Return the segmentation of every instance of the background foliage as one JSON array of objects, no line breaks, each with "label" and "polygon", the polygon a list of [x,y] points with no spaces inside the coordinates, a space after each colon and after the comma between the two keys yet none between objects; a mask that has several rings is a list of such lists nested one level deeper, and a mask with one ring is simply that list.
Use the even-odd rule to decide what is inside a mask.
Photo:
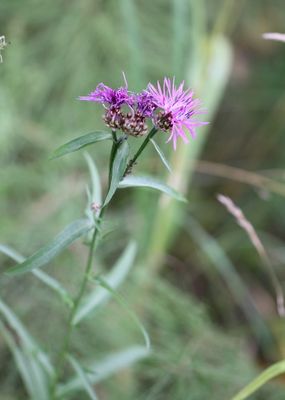
[{"label": "background foliage", "polygon": [[[48,2],[43,0],[2,0],[0,6],[0,31],[11,43],[3,53],[4,62],[0,65],[1,87],[0,93],[1,127],[0,143],[1,161],[0,179],[1,203],[0,240],[27,256],[49,240],[75,217],[81,217],[85,204],[85,185],[89,178],[85,160],[80,153],[50,162],[47,157],[54,148],[78,135],[103,127],[100,108],[76,100],[79,95],[87,94],[101,80],[112,87],[122,84],[121,70],[125,71],[131,89],[141,90],[149,80],[154,81],[168,75],[183,79],[198,92],[212,113],[208,133],[200,131],[205,140],[188,193],[189,205],[183,208],[183,224],[179,223],[180,210],[175,210],[170,230],[171,242],[162,260],[155,257],[163,231],[156,232],[152,222],[157,212],[157,194],[122,192],[117,198],[116,206],[108,215],[106,229],[111,230],[98,252],[98,268],[108,271],[131,235],[139,241],[141,252],[121,291],[127,302],[132,305],[146,326],[152,341],[153,351],[149,357],[98,385],[99,399],[206,399],[229,399],[263,367],[284,357],[284,322],[276,317],[273,289],[267,274],[246,236],[216,200],[216,192],[230,195],[241,207],[258,231],[269,253],[281,283],[284,278],[284,161],[284,44],[262,41],[261,34],[267,31],[284,31],[285,8],[282,0],[238,1],[150,0],[80,0]],[[1,296],[17,313],[48,350],[55,352],[61,341],[65,315],[61,301],[31,275],[13,279],[1,278]],[[123,309],[113,301],[79,329],[74,338],[74,352],[83,358],[99,360],[106,353],[140,341],[139,333]],[[205,77],[211,69],[210,49],[214,40],[226,37],[232,56],[229,79],[225,79],[225,92],[214,97],[213,87]],[[72,292],[76,288],[86,250],[82,243],[76,243],[47,269]],[[0,338],[0,366],[1,400],[23,399],[26,395],[6,343]],[[258,171],[280,183],[277,192],[265,186],[246,185],[246,174],[242,173],[239,182],[227,165],[250,171]],[[269,333],[265,338],[256,333],[256,321],[238,294],[246,290],[259,311]],[[161,162],[150,147],[137,169],[154,174],[163,174]],[[252,399],[283,399],[284,382],[280,379],[260,390]],[[89,149],[102,174],[103,185],[107,181],[106,158],[109,150],[103,142]],[[215,168],[201,160],[222,164],[221,175],[229,174],[227,179],[215,176]],[[162,133],[160,142],[176,170],[171,148],[165,144]],[[14,264],[1,255],[2,272]],[[192,169],[179,175],[184,183],[190,181]],[[214,70],[212,80],[217,82],[218,71]],[[194,151],[199,146],[191,141]]]}]

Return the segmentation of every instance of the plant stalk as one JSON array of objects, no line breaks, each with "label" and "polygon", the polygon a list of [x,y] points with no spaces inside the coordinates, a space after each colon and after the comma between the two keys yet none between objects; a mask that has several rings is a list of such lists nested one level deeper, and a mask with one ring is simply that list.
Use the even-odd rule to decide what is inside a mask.
[{"label": "plant stalk", "polygon": [[136,161],[149,142],[154,136],[157,132],[159,130],[155,127],[153,127],[145,139],[142,144],[137,151],[133,157],[129,162],[128,164],[124,175],[125,175],[131,172],[133,167],[136,162]]},{"label": "plant stalk", "polygon": [[[50,394],[51,392],[51,400],[56,400],[56,387],[63,371],[66,356],[69,350],[74,326],[73,321],[78,309],[86,289],[92,268],[93,262],[94,252],[96,245],[98,234],[106,206],[105,208],[103,205],[97,218],[98,222],[94,228],[87,261],[84,276],[69,316],[67,326],[67,332],[60,352],[58,358],[55,376],[51,385]],[[128,164],[124,175],[130,170],[151,139],[158,130],[154,127],[149,133],[144,141]],[[110,187],[112,176],[112,168],[116,153],[122,141],[117,139],[116,131],[112,131],[113,141],[109,162],[109,171],[108,188]]]},{"label": "plant stalk", "polygon": [[[67,332],[60,353],[59,353],[55,376],[51,386],[51,400],[56,400],[56,387],[64,366],[66,356],[68,352],[74,327],[73,321],[79,307],[81,301],[86,289],[93,263],[94,251],[96,245],[96,241],[104,213],[106,207],[102,207],[97,217],[98,222],[94,227],[94,231],[92,237],[89,250],[84,276],[77,295],[74,302],[68,319],[67,328]],[[117,139],[116,132],[112,131],[113,141],[112,147],[110,155],[109,166],[109,172],[108,187],[110,187],[111,180],[112,176],[112,167],[115,156],[120,143]]]}]

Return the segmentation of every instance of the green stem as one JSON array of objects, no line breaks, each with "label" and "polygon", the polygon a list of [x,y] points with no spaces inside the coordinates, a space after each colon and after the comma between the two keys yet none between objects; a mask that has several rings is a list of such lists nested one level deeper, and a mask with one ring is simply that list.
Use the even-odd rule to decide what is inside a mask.
[{"label": "green stem", "polygon": [[73,321],[86,288],[91,270],[93,262],[93,257],[96,240],[98,233],[98,226],[102,218],[104,208],[102,208],[100,213],[98,217],[98,225],[94,229],[89,251],[84,277],[80,287],[79,292],[75,300],[71,311],[68,320],[67,331],[62,348],[59,354],[58,359],[55,376],[52,384],[51,391],[51,400],[56,400],[56,387],[64,366],[65,358],[67,354],[69,349],[74,326]]},{"label": "green stem", "polygon": [[[68,319],[67,328],[67,332],[60,353],[59,353],[56,371],[51,387],[51,400],[56,400],[56,387],[61,374],[64,367],[65,359],[69,349],[72,335],[74,327],[73,321],[79,307],[81,301],[86,289],[93,263],[94,249],[95,249],[96,241],[102,220],[105,209],[106,208],[102,207],[98,216],[97,217],[98,222],[94,229],[85,270],[84,276],[78,293],[76,297]],[[111,180],[112,167],[116,152],[120,143],[117,139],[116,133],[112,130],[113,139],[113,143],[110,156],[109,165],[109,180],[108,187],[110,186]]]},{"label": "green stem", "polygon": [[157,133],[158,129],[154,127],[153,127],[145,139],[142,144],[137,151],[134,156],[129,162],[125,172],[125,175],[130,172],[131,172],[133,166],[138,158],[149,142],[152,137]]},{"label": "green stem", "polygon": [[[51,385],[51,400],[56,400],[56,387],[64,368],[65,359],[70,347],[71,339],[74,327],[73,321],[79,307],[81,301],[86,289],[92,268],[93,263],[94,251],[96,244],[98,234],[105,209],[105,207],[102,207],[97,218],[98,224],[95,226],[89,250],[89,252],[83,279],[69,315],[67,327],[67,331],[58,359],[55,376]],[[117,140],[116,132],[112,130],[113,143],[110,155],[109,166],[109,178],[108,187],[110,187],[112,176],[112,169],[117,150],[123,140]],[[150,140],[158,130],[154,127],[148,135],[134,156],[130,161],[126,170],[134,164]]]}]

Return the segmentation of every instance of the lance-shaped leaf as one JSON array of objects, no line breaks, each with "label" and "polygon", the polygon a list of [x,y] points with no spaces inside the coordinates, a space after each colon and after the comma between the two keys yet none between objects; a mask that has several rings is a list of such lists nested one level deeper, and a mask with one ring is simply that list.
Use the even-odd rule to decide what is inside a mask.
[{"label": "lance-shaped leaf", "polygon": [[70,355],[68,355],[68,359],[78,376],[79,380],[80,379],[82,386],[82,388],[84,388],[86,392],[89,396],[91,400],[96,400],[98,399],[93,388],[92,387],[89,381],[89,378],[80,365],[75,358]]},{"label": "lance-shaped leaf", "polygon": [[34,269],[39,268],[47,264],[52,260],[68,246],[77,239],[88,232],[92,227],[90,221],[86,219],[81,219],[75,221],[69,225],[60,233],[54,238],[52,242],[43,247],[23,262],[7,271],[6,274],[11,276],[21,274]]},{"label": "lance-shaped leaf", "polygon": [[112,134],[108,132],[100,131],[96,131],[84,135],[74,139],[61,146],[58,148],[51,154],[50,159],[54,159],[79,150],[82,148],[95,143],[98,142],[106,140],[112,140]]},{"label": "lance-shaped leaf", "polygon": [[171,168],[162,150],[159,146],[155,141],[154,139],[150,139],[150,140],[158,154],[159,155],[162,162],[169,172],[171,172]]},{"label": "lance-shaped leaf", "polygon": [[[118,287],[125,279],[130,269],[133,265],[137,250],[137,246],[135,242],[131,241],[117,261],[110,273],[105,277],[105,280],[113,289]],[[111,298],[113,295],[102,287],[98,286],[90,294],[86,296],[74,317],[73,322],[74,325],[78,324],[81,320],[93,311],[99,307]]]},{"label": "lance-shaped leaf", "polygon": [[[102,205],[102,191],[100,177],[95,163],[91,156],[87,153],[86,151],[84,155],[88,165],[91,178],[91,191],[87,186],[87,206],[85,212],[90,221],[94,221],[94,216],[98,217],[100,213],[100,208]],[[90,236],[89,240],[92,241]],[[93,234],[90,232],[91,236]]]},{"label": "lance-shaped leaf", "polygon": [[126,140],[123,140],[123,141],[119,146],[116,151],[115,157],[113,162],[112,169],[111,180],[109,190],[105,200],[104,205],[105,206],[109,203],[115,192],[126,170],[129,152],[129,146]]},{"label": "lance-shaped leaf", "polygon": [[102,203],[102,190],[101,185],[100,178],[97,167],[94,161],[90,155],[89,155],[86,151],[84,155],[88,165],[91,178],[91,196],[90,200],[95,203],[99,205],[103,204]]},{"label": "lance-shaped leaf", "polygon": [[0,332],[7,344],[10,350],[13,355],[18,371],[22,378],[23,382],[31,400],[36,400],[40,399],[47,400],[49,399],[48,389],[48,385],[46,381],[45,377],[41,368],[31,353],[21,349],[21,348],[17,343],[13,336],[5,326],[0,321]]},{"label": "lance-shaped leaf", "polygon": [[[39,270],[32,270],[31,273],[35,276],[42,282],[48,286],[48,287],[56,292],[60,295],[62,299],[67,305],[72,306],[73,302],[72,298],[71,297],[63,286],[54,278],[50,276],[44,272]],[[15,261],[21,263],[25,261],[25,257],[18,252],[13,249],[9,246],[2,244],[0,244],[0,252],[1,252],[11,258]]]},{"label": "lance-shaped leaf", "polygon": [[140,187],[149,188],[157,190],[162,192],[172,197],[177,200],[184,202],[188,202],[187,201],[184,196],[177,191],[166,184],[154,178],[146,176],[135,176],[129,175],[124,178],[119,184],[119,188]]},{"label": "lance-shaped leaf", "polygon": [[[111,354],[101,361],[92,363],[88,365],[88,371],[86,373],[91,384],[95,384],[107,378],[113,374],[125,368],[127,368],[137,361],[148,356],[149,352],[145,347],[141,346],[133,346],[115,353]],[[83,384],[81,379],[77,375],[65,384],[58,387],[57,394],[59,398],[65,398],[64,396],[83,389]]]},{"label": "lance-shaped leaf", "polygon": [[[28,392],[30,393],[32,399],[36,400],[40,399],[47,400],[49,399],[48,391],[49,383],[53,378],[55,373],[53,367],[50,362],[47,355],[40,349],[33,338],[19,319],[9,307],[9,306],[0,300],[0,313],[5,321],[5,324],[0,323],[0,331],[7,343],[15,359],[17,366],[25,384]],[[9,329],[6,329],[6,324]]]}]

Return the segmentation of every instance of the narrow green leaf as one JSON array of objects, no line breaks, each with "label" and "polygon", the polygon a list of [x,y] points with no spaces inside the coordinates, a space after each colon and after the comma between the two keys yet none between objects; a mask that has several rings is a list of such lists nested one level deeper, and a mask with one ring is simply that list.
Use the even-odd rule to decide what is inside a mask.
[{"label": "narrow green leaf", "polygon": [[91,400],[96,400],[98,399],[93,388],[92,387],[87,376],[87,375],[82,368],[75,358],[70,355],[68,355],[68,359],[78,376],[81,381],[82,385],[86,392],[89,396]]},{"label": "narrow green leaf", "polygon": [[[107,378],[113,374],[118,372],[123,369],[130,367],[133,363],[139,360],[148,356],[149,352],[145,347],[139,346],[133,346],[124,350],[111,354],[101,361],[92,363],[88,365],[88,372],[86,372],[90,383],[95,384]],[[63,398],[69,394],[83,389],[83,385],[81,380],[76,376],[69,381],[65,384],[60,386],[57,393],[58,397]]]},{"label": "narrow green leaf", "polygon": [[236,395],[231,399],[233,400],[244,400],[248,398],[260,388],[270,380],[279,375],[285,373],[285,361],[283,360],[272,365],[266,369],[255,379],[250,383]]},{"label": "narrow green leaf", "polygon": [[[85,151],[84,155],[88,165],[91,178],[91,192],[87,186],[87,203],[85,211],[85,215],[87,216],[91,223],[94,223],[99,232],[101,230],[100,225],[98,218],[100,214],[100,210],[102,205],[102,191],[100,179],[99,175],[98,170],[94,161],[89,154]],[[87,241],[91,243],[92,237],[92,231],[90,231],[88,235]]]},{"label": "narrow green leaf", "polygon": [[[9,330],[5,328],[4,324],[0,323],[0,330],[10,349],[14,357],[19,370],[27,389],[33,400],[43,399],[44,400],[48,400],[49,398],[48,392],[49,382],[54,376],[54,370],[47,356],[40,348],[19,319],[9,307],[9,306],[0,300],[0,313],[5,320],[10,329]],[[14,333],[12,336],[11,332]]]},{"label": "narrow green leaf", "polygon": [[95,163],[91,156],[86,152],[84,155],[88,165],[90,173],[91,179],[91,201],[99,205],[103,204],[102,203],[102,191],[99,173]]},{"label": "narrow green leaf", "polygon": [[158,154],[159,154],[160,157],[162,162],[169,172],[171,173],[171,168],[162,150],[159,146],[155,141],[154,139],[150,139],[150,140]]},{"label": "narrow green leaf", "polygon": [[49,361],[48,357],[39,347],[34,339],[30,334],[16,315],[10,308],[7,304],[0,300],[0,313],[6,320],[8,324],[17,334],[21,341],[23,348],[27,349],[36,356],[39,361],[43,366],[45,370],[50,376],[54,375],[54,369]]},{"label": "narrow green leaf", "polygon": [[[133,265],[137,250],[137,246],[135,242],[131,241],[126,248],[115,264],[111,271],[105,278],[105,280],[113,289],[118,287],[123,282],[127,275],[130,269]],[[110,293],[101,287],[96,287],[96,289],[86,296],[78,310],[74,318],[73,323],[75,325],[79,323],[86,316],[97,308],[101,306],[106,302],[112,297]]]},{"label": "narrow green leaf", "polygon": [[75,221],[69,225],[60,233],[47,245],[43,247],[35,253],[30,257],[20,264],[7,271],[6,274],[12,276],[24,273],[43,266],[47,264],[57,256],[62,250],[68,246],[77,239],[89,231],[93,227],[87,219],[82,219]]},{"label": "narrow green leaf", "polygon": [[24,260],[25,262],[25,257],[20,254],[20,253],[13,249],[9,246],[5,245],[1,243],[0,246],[0,252],[6,255],[15,261],[19,263],[22,263]]},{"label": "narrow green leaf", "polygon": [[9,347],[12,354],[19,373],[22,378],[23,382],[31,400],[36,400],[40,399],[47,400],[49,399],[48,386],[40,366],[36,362],[36,361],[31,353],[22,350],[8,329],[0,322],[0,332]]},{"label": "narrow green leaf", "polygon": [[112,136],[111,133],[102,131],[96,131],[84,135],[74,139],[61,146],[58,148],[51,154],[50,159],[54,159],[79,150],[84,147],[104,140],[112,140]]},{"label": "narrow green leaf", "polygon": [[1,299],[0,301],[0,312],[10,326],[17,334],[21,339],[22,342],[24,346],[30,348],[30,349],[34,349],[35,345],[35,343],[33,339],[17,316],[14,313],[7,304],[5,304]]},{"label": "narrow green leaf", "polygon": [[128,157],[129,153],[129,147],[128,143],[125,139],[119,146],[116,152],[116,154],[113,163],[112,172],[112,176],[109,190],[105,200],[104,205],[105,206],[109,203],[114,194],[117,189],[120,182],[123,177],[124,174],[127,166]]},{"label": "narrow green leaf", "polygon": [[151,177],[145,176],[135,176],[129,175],[124,178],[120,183],[118,188],[139,187],[144,187],[153,189],[158,190],[170,196],[179,201],[186,202],[188,202],[187,201],[184,196],[166,184],[158,180]]},{"label": "narrow green leaf", "polygon": [[137,326],[140,330],[143,336],[145,341],[145,345],[148,350],[150,350],[150,339],[148,334],[143,325],[137,316],[132,310],[125,300],[120,294],[120,293],[115,290],[103,279],[101,277],[97,277],[96,280],[102,287],[108,291],[127,312]]},{"label": "narrow green leaf", "polygon": [[[56,291],[67,305],[72,306],[73,302],[73,301],[71,297],[63,286],[55,279],[44,272],[39,270],[32,270],[31,273],[44,283],[50,288]],[[22,263],[25,261],[25,257],[10,247],[2,244],[0,244],[0,252],[7,255],[8,256],[17,262]]]}]

